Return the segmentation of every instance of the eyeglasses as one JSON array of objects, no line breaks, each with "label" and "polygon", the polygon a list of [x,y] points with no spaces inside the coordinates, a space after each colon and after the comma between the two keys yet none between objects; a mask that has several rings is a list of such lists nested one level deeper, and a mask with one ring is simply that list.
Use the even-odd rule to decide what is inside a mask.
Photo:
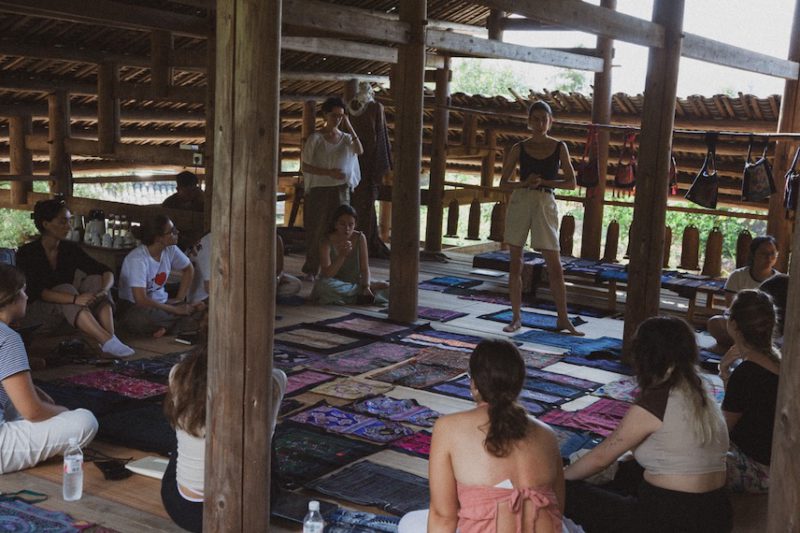
[{"label": "eyeglasses", "polygon": [[175,235],[179,234],[179,229],[178,231],[177,227],[174,226],[162,234],[164,236],[171,235]]}]

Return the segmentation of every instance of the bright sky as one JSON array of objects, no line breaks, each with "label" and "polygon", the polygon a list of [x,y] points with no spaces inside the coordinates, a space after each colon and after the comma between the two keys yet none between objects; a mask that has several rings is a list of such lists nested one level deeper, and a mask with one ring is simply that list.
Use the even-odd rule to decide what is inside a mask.
[{"label": "bright sky", "polygon": [[[684,31],[780,58],[787,58],[795,0],[685,0]],[[709,96],[720,93],[747,93],[762,97],[783,92],[785,82],[781,79],[682,58],[678,86],[678,96],[698,95]],[[643,93],[648,52],[646,48],[618,41],[614,44],[616,50],[612,82],[612,92]],[[505,32],[504,41],[533,46],[558,47],[584,46],[592,48],[596,45],[595,36],[579,32],[544,32]],[[514,63],[515,69],[528,80],[529,87],[537,91],[548,88],[548,81],[562,69],[526,64],[522,70],[519,63]],[[618,0],[618,11],[648,20],[652,13],[652,0]],[[599,0],[589,2],[599,5]]]}]

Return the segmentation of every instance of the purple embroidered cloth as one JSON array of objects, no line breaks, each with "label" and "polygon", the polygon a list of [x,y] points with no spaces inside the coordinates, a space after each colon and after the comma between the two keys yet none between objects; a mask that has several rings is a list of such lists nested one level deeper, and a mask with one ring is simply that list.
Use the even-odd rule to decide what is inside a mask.
[{"label": "purple embroidered cloth", "polygon": [[416,356],[416,361],[420,363],[432,364],[450,368],[466,372],[469,367],[470,354],[466,352],[450,349],[435,347],[429,347],[421,350]]},{"label": "purple embroidered cloth", "polygon": [[319,384],[335,379],[337,376],[311,370],[301,370],[287,375],[288,379],[285,395],[289,395],[303,392]]},{"label": "purple embroidered cloth", "polygon": [[388,366],[409,359],[414,356],[420,351],[420,347],[384,342],[376,342],[371,344],[340,352],[318,360],[306,365],[309,368],[342,374],[353,375]]},{"label": "purple embroidered cloth", "polygon": [[357,412],[376,416],[394,421],[405,422],[424,427],[432,427],[435,421],[440,415],[440,413],[429,408],[421,405],[415,399],[398,399],[389,397],[382,395],[358,401],[352,405],[352,409]]},{"label": "purple embroidered cloth", "polygon": [[62,382],[73,384],[105,391],[115,392],[126,397],[137,399],[143,399],[165,394],[168,389],[167,385],[156,383],[106,370],[102,370],[63,378]]},{"label": "purple embroidered cloth", "polygon": [[555,409],[543,415],[540,419],[544,422],[592,432],[605,437],[609,436],[616,428],[630,407],[630,404],[606,398],[602,398],[581,411],[571,412]]},{"label": "purple embroidered cloth", "polygon": [[344,316],[322,321],[316,322],[315,325],[333,329],[346,331],[361,335],[366,335],[383,338],[396,336],[407,333],[413,330],[413,326],[406,324],[400,324],[385,319],[377,318],[357,313],[352,313]]},{"label": "purple embroidered cloth", "polygon": [[381,443],[391,442],[401,437],[412,434],[413,430],[396,422],[384,421],[373,417],[347,411],[328,405],[324,401],[306,410],[298,413],[288,418],[289,420],[322,428],[328,431],[358,437],[372,442]]},{"label": "purple embroidered cloth", "polygon": [[428,459],[430,453],[431,433],[426,431],[421,431],[396,440],[390,444],[390,447],[395,448],[406,453]]},{"label": "purple embroidered cloth", "polygon": [[544,380],[555,383],[566,385],[587,391],[596,389],[602,384],[584,379],[542,370],[528,367],[526,370],[526,377],[531,378]]},{"label": "purple embroidered cloth", "polygon": [[370,378],[376,380],[397,385],[415,388],[424,388],[453,378],[463,373],[465,371],[442,366],[411,361],[375,374],[371,375]]}]

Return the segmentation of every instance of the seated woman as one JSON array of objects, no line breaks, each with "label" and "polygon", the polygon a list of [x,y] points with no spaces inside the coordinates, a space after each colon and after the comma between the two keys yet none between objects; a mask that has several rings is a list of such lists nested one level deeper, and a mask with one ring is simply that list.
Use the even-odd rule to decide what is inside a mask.
[{"label": "seated woman", "polygon": [[[771,236],[761,236],[753,239],[750,246],[749,264],[744,267],[734,270],[730,275],[724,287],[727,305],[730,306],[734,297],[739,291],[747,289],[757,289],[766,280],[773,276],[777,272],[774,268],[778,255],[776,240]],[[707,331],[716,341],[716,345],[710,349],[722,354],[734,344],[727,331],[727,320],[724,315],[717,315],[709,319],[707,323]]]},{"label": "seated woman", "polygon": [[[773,345],[773,334],[775,323],[775,312],[771,298],[763,292],[754,290],[745,290],[738,293],[731,307],[728,322],[728,330],[735,343],[720,364],[723,379],[727,379],[725,396],[722,407],[730,435],[731,446],[728,456],[728,487],[735,491],[754,492],[767,492],[769,487],[769,473],[780,367],[780,355]],[[728,377],[729,368],[735,359],[741,361]]]},{"label": "seated woman", "polygon": [[[205,346],[201,346],[172,368],[169,378],[169,391],[164,403],[166,417],[176,432],[177,450],[172,455],[162,481],[161,494],[163,504],[171,519],[182,528],[194,532],[202,532],[204,489],[206,400],[207,380],[207,352]],[[288,379],[281,369],[274,369],[272,374],[273,392],[272,398],[273,416],[273,430]],[[277,495],[274,482],[270,496]],[[272,478],[277,480],[274,469]]]},{"label": "seated woman", "polygon": [[[725,459],[729,443],[724,418],[707,385],[697,372],[698,350],[693,330],[683,320],[673,317],[654,317],[646,320],[639,326],[632,344],[635,372],[640,390],[639,396],[616,430],[595,448],[565,469],[567,501],[565,514],[588,532],[726,532],[732,529],[732,511],[725,487]],[[603,470],[630,450],[645,471],[636,496],[624,496],[581,481]]]},{"label": "seated woman", "polygon": [[323,304],[334,304],[343,305],[357,303],[386,303],[388,299],[388,282],[371,282],[366,238],[362,232],[355,231],[357,213],[350,205],[343,204],[334,211],[327,234],[320,244],[320,278],[316,281],[311,294],[311,300]]},{"label": "seated woman", "polygon": [[[33,214],[34,223],[41,235],[38,239],[22,246],[17,253],[17,264],[27,278],[31,302],[26,322],[42,322],[44,332],[53,331],[66,322],[71,327],[75,327],[96,341],[104,353],[114,357],[125,357],[135,354],[134,350],[120,341],[115,335],[113,304],[109,292],[114,282],[114,275],[109,268],[88,256],[79,244],[67,240],[70,227],[71,212],[60,198],[36,202]],[[75,276],[79,270],[84,277]]]},{"label": "seated woman", "polygon": [[26,352],[22,340],[8,325],[24,317],[28,298],[25,291],[25,278],[21,271],[10,265],[0,264],[0,475],[32,467],[42,461],[63,453],[68,447],[70,438],[77,438],[80,446],[86,446],[94,437],[98,429],[98,422],[90,411],[83,409],[69,411],[66,407],[55,405],[52,399],[33,384]]},{"label": "seated woman", "polygon": [[[203,301],[191,304],[186,302],[187,295],[192,283],[194,269],[189,259],[177,246],[178,231],[170,219],[164,215],[158,215],[141,225],[141,240],[143,244],[131,251],[125,258],[121,269],[119,294],[120,304],[121,326],[132,333],[160,337],[183,321],[182,325],[187,329],[196,329],[196,323],[189,318],[192,314],[205,308]],[[165,289],[165,285],[170,274],[174,270],[180,271],[181,275],[179,288],[175,298],[170,299]]]},{"label": "seated woman", "polygon": [[448,415],[438,419],[434,427],[429,462],[430,510],[410,513],[401,519],[399,533],[425,531],[432,532],[514,532],[561,533],[564,490],[562,463],[555,435],[548,426],[529,417],[516,401],[525,380],[524,362],[516,347],[506,340],[483,340],[473,352],[469,364],[472,394],[477,404],[473,410]]}]

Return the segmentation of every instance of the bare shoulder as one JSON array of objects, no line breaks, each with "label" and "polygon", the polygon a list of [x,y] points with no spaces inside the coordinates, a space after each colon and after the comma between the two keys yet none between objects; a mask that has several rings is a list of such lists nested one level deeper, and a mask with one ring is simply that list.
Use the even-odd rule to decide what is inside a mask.
[{"label": "bare shoulder", "polygon": [[557,446],[558,444],[556,434],[550,426],[534,418],[531,422],[531,436],[540,442],[545,442]]}]

